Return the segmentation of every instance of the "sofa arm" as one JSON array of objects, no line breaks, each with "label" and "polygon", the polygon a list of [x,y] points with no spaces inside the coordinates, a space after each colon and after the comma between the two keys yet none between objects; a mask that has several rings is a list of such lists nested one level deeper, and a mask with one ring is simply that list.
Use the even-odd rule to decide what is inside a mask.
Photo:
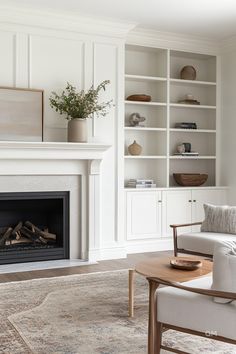
[{"label": "sofa arm", "polygon": [[231,300],[236,300],[236,293],[220,291],[213,290],[209,289],[205,289],[190,287],[185,286],[180,284],[181,283],[172,282],[159,278],[153,278],[147,277],[148,281],[164,285],[169,286],[190,292],[199,294],[213,297],[224,298]]},{"label": "sofa arm", "polygon": [[191,226],[200,225],[203,223],[201,222],[194,222],[196,223],[180,224],[171,224],[170,226],[173,230],[173,234],[174,250],[174,256],[177,256],[178,252],[177,237],[177,228],[183,227],[187,227]]},{"label": "sofa arm", "polygon": [[194,222],[196,223],[181,224],[171,224],[170,227],[174,229],[181,227],[187,227],[191,226],[200,225],[203,223],[201,222]]}]

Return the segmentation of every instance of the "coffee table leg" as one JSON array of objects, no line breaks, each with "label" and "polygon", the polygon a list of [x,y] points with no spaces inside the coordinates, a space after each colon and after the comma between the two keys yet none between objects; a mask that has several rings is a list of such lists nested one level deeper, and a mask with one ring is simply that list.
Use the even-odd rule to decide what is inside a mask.
[{"label": "coffee table leg", "polygon": [[159,285],[158,283],[153,281],[150,279],[148,279],[149,283],[149,314],[148,335],[148,354],[156,354],[158,353],[157,348],[158,345],[157,340],[158,340],[157,336],[158,332],[157,325],[157,309],[156,290]]},{"label": "coffee table leg", "polygon": [[134,315],[134,286],[135,270],[131,269],[133,270],[129,270],[129,317],[133,317]]}]

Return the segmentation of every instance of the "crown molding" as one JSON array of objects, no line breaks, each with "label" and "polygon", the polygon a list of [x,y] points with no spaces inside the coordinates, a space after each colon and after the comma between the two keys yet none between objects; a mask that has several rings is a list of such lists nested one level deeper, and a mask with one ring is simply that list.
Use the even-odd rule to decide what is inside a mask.
[{"label": "crown molding", "polygon": [[183,50],[190,51],[192,50],[196,52],[210,54],[214,55],[219,54],[220,50],[220,44],[218,40],[203,37],[191,36],[182,35],[182,34],[162,32],[145,28],[137,27],[133,29],[128,33],[126,44],[144,45],[168,49],[169,48],[176,50]]},{"label": "crown molding", "polygon": [[111,37],[125,38],[128,32],[136,26],[136,23],[130,23],[119,21],[115,21],[111,19],[104,19],[93,17],[89,17],[80,13],[64,12],[60,12],[49,9],[47,10],[23,9],[12,7],[0,6],[0,23],[34,27],[77,32],[87,34],[93,34]]}]

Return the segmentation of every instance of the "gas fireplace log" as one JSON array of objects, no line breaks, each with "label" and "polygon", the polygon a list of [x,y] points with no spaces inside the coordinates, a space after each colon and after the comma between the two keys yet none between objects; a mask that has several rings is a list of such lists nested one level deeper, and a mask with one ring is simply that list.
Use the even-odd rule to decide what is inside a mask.
[{"label": "gas fireplace log", "polygon": [[52,240],[56,240],[56,235],[48,232],[47,231],[43,231],[41,230],[36,226],[32,223],[28,221],[26,221],[25,224],[27,227],[32,229],[36,233],[37,233],[45,239]]},{"label": "gas fireplace log", "polygon": [[23,225],[24,224],[20,221],[14,228],[12,232],[12,235],[17,237],[19,238],[20,235],[19,232]]},{"label": "gas fireplace log", "polygon": [[30,239],[25,237],[21,237],[20,239],[7,240],[5,244],[6,245],[24,244],[27,244],[28,245],[33,243],[34,242]]},{"label": "gas fireplace log", "polygon": [[0,241],[0,247],[5,245],[6,242],[11,235],[13,230],[10,226],[5,233],[1,236]]},{"label": "gas fireplace log", "polygon": [[47,240],[46,240],[41,236],[27,228],[28,227],[23,226],[20,231],[21,231],[22,234],[26,237],[30,239],[34,242],[42,243],[43,244],[47,244]]}]

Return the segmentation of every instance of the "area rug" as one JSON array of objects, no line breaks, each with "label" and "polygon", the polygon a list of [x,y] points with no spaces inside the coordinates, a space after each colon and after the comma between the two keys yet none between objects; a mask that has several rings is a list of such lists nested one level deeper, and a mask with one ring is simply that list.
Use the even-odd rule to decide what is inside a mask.
[{"label": "area rug", "polygon": [[[133,320],[127,316],[128,298],[128,270],[121,271],[68,276],[55,278],[34,280],[4,284],[0,284],[0,354],[143,354],[147,353],[148,293],[147,281],[141,277],[137,277],[135,297],[135,316]],[[164,342],[170,346],[186,351],[192,354],[199,353],[207,353],[230,354],[236,353],[236,347],[206,339],[180,334],[174,331],[169,331],[164,334]]]}]

